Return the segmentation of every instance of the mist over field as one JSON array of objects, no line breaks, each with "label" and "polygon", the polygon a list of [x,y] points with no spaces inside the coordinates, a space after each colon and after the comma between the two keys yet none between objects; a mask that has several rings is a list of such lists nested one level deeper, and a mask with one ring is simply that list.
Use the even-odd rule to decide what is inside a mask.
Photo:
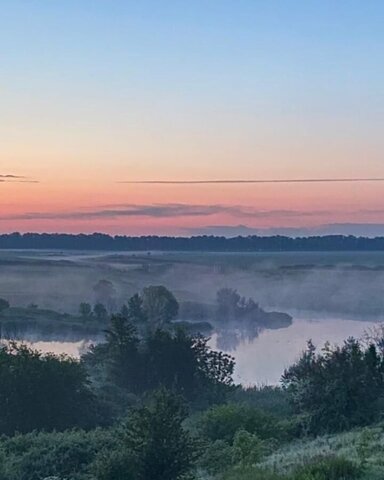
[{"label": "mist over field", "polygon": [[263,308],[282,309],[298,316],[309,313],[313,315],[336,314],[343,317],[361,319],[380,318],[384,309],[384,253],[377,252],[355,253],[227,253],[138,253],[112,254],[2,251],[0,255],[0,296],[8,299],[13,304],[24,306],[34,302],[41,307],[72,313],[77,312],[80,302],[95,302],[93,287],[98,281],[106,279],[112,282],[116,290],[115,300],[117,305],[124,303],[131,295],[149,285],[163,285],[173,291],[179,301],[195,301],[213,303],[218,290],[222,288],[233,288],[245,296],[254,298]]},{"label": "mist over field", "polygon": [[[377,252],[251,253],[113,252],[0,251],[0,297],[8,300],[12,306],[28,309],[14,312],[9,324],[3,324],[3,335],[31,341],[45,351],[66,352],[78,355],[92,341],[100,341],[103,335],[103,323],[98,326],[79,316],[79,305],[85,303],[95,305],[100,300],[94,289],[98,282],[109,281],[113,290],[106,302],[109,313],[118,313],[129,298],[151,285],[163,285],[173,293],[180,305],[180,321],[204,322],[199,327],[212,337],[212,345],[235,356],[237,363],[235,372],[236,378],[247,384],[260,383],[278,383],[282,370],[298,357],[311,337],[318,345],[328,341],[341,342],[351,335],[359,337],[369,328],[383,319],[384,305],[384,253]],[[277,313],[273,323],[244,323],[236,315],[222,323],[216,312],[217,292],[223,289],[236,290],[243,298],[251,298],[266,312],[279,312],[292,318],[293,326],[286,320],[280,321]],[[270,361],[265,365],[264,356],[270,356]],[[40,310],[31,310],[31,306]]]}]

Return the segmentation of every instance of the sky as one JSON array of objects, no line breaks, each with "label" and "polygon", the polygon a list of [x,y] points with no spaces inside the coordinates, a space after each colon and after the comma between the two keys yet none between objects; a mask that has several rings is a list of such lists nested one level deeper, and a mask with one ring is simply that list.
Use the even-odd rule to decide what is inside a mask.
[{"label": "sky", "polygon": [[[64,0],[2,0],[0,10],[0,232],[101,232],[132,235],[151,234],[190,235],[208,233],[229,235],[256,233],[285,233],[293,235],[317,233],[384,234],[384,172],[384,59],[384,2],[377,0],[198,0],[192,2],[164,0]],[[330,182],[281,182],[281,180],[371,179],[378,181]],[[264,182],[247,183],[236,180],[255,180]]]}]

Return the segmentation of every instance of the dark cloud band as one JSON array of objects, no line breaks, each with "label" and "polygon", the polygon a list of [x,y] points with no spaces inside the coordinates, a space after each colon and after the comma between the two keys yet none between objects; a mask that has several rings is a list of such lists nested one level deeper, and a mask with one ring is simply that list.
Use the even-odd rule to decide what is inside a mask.
[{"label": "dark cloud band", "polygon": [[147,180],[125,181],[121,181],[117,183],[138,184],[164,184],[168,185],[189,184],[193,185],[216,184],[267,184],[274,183],[272,184],[289,183],[342,183],[365,182],[384,182],[384,178],[306,178],[304,179],[227,179],[193,180]]},{"label": "dark cloud band", "polygon": [[31,178],[26,177],[22,175],[0,174],[0,183],[40,183],[38,180],[34,180]]},{"label": "dark cloud band", "polygon": [[31,179],[25,176],[9,174],[0,174],[0,183],[32,183],[32,184],[36,183],[40,183],[39,181]]},{"label": "dark cloud band", "polygon": [[3,175],[5,174],[0,174],[0,178],[7,179],[15,179],[26,178],[23,176],[13,175],[9,174]]},{"label": "dark cloud band", "polygon": [[183,217],[205,217],[220,214],[224,214],[232,216],[248,218],[293,217],[327,215],[331,212],[325,211],[318,211],[272,210],[260,210],[250,206],[228,205],[202,205],[180,204],[162,204],[140,205],[127,204],[116,207],[89,210],[62,212],[29,212],[12,216],[0,216],[0,220],[78,220],[102,219],[132,217],[168,218]]}]

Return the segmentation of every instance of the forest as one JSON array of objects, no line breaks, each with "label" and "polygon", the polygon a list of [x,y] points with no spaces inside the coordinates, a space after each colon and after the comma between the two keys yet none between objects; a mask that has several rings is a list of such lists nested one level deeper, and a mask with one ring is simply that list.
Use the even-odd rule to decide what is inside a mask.
[{"label": "forest", "polygon": [[240,252],[310,251],[384,251],[384,237],[377,237],[373,238],[339,235],[330,235],[305,237],[271,236],[240,236],[229,238],[222,236],[209,236],[205,235],[188,237],[152,236],[131,237],[127,236],[113,236],[99,233],[89,234],[49,234],[27,233],[21,234],[17,232],[13,233],[0,235],[0,249],[47,249],[104,251],[177,251]]},{"label": "forest", "polygon": [[[384,466],[381,459],[384,431],[382,420],[384,409],[384,330],[379,328],[361,340],[350,338],[339,346],[323,345],[319,351],[310,340],[300,358],[282,373],[280,386],[245,387],[234,381],[235,360],[230,354],[210,348],[208,336],[186,330],[184,325],[173,321],[180,307],[173,294],[163,286],[154,286],[132,296],[119,312],[106,316],[102,339],[77,358],[64,355],[45,354],[22,342],[2,340],[0,353],[0,480],[13,480],[307,480],[384,479]],[[232,290],[219,292],[218,314],[225,321],[255,308],[250,300],[243,299]],[[80,307],[83,315],[95,316],[92,307],[84,303]],[[0,318],[11,308],[6,300],[0,300]]]}]

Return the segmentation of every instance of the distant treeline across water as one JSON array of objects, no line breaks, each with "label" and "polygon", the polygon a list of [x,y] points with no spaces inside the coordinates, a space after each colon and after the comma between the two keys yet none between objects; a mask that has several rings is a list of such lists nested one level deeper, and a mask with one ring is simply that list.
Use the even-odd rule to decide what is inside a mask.
[{"label": "distant treeline across water", "polygon": [[241,236],[230,238],[215,236],[174,237],[168,236],[142,236],[138,237],[122,236],[113,236],[98,233],[90,234],[62,234],[13,233],[0,235],[0,249],[48,249],[126,251],[195,251],[232,252],[318,251],[384,251],[384,237],[371,238],[339,235],[317,236],[294,238],[283,236]]}]

